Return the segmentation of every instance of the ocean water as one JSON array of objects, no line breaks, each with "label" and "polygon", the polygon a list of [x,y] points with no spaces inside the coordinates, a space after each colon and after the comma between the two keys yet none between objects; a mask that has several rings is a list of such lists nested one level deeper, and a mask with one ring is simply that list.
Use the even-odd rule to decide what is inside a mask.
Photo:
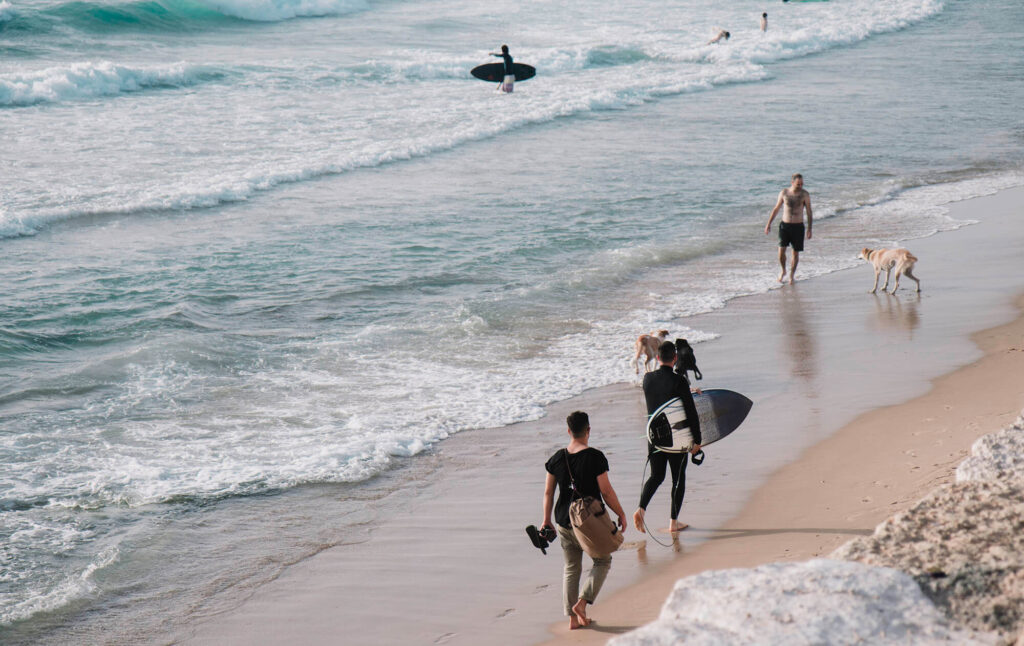
[{"label": "ocean water", "polygon": [[[395,466],[415,461],[453,433],[539,417],[544,405],[598,386],[635,379],[628,362],[637,333],[664,327],[697,343],[717,333],[687,326],[687,317],[775,287],[774,243],[762,233],[768,212],[793,171],[804,173],[818,223],[799,272],[805,278],[853,266],[857,250],[966,226],[946,214],[948,202],[1024,184],[1023,51],[1017,37],[1024,11],[1014,0],[836,0],[812,3],[706,1],[597,3],[327,0],[75,2],[0,0],[0,461],[0,631],[10,640],[67,641],[67,626],[100,625],[116,612],[132,636],[158,634],[172,613],[196,612],[263,581],[288,560],[361,535],[366,523],[365,501],[386,495]],[[504,43],[539,74],[506,97],[467,73]],[[335,520],[328,528],[279,514],[285,500],[299,498]],[[705,45],[720,26],[734,34],[725,44]],[[284,537],[288,549],[266,548],[267,533]],[[209,530],[212,514],[237,532]],[[769,12],[769,32],[757,29],[761,11]]]}]

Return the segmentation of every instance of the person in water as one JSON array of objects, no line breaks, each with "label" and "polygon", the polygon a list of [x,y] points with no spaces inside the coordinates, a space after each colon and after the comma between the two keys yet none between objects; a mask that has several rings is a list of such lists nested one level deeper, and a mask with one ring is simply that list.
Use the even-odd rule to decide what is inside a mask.
[{"label": "person in water", "polygon": [[722,40],[728,40],[730,37],[730,32],[724,30],[720,30],[716,36],[710,40],[707,44],[713,44],[717,43]]},{"label": "person in water", "polygon": [[[670,341],[665,341],[658,348],[659,369],[646,374],[643,381],[643,388],[648,414],[652,414],[665,403],[677,397],[681,398],[694,444],[689,453],[695,454],[701,450],[701,437],[699,420],[688,380],[684,370],[680,373],[673,370],[677,356],[676,345]],[[686,529],[687,524],[678,522],[678,518],[685,492],[685,471],[687,463],[687,452],[671,453],[659,450],[649,441],[647,447],[652,473],[643,487],[638,508],[633,516],[634,524],[639,531],[644,532],[646,508],[665,477],[666,465],[671,466],[672,488],[669,531],[676,532]]]},{"label": "person in water", "polygon": [[[782,219],[779,226],[779,250],[778,255],[781,271],[777,281],[781,283],[786,281],[786,246],[793,246],[793,256],[789,271],[789,281],[791,285],[795,280],[795,272],[798,264],[799,254],[803,250],[804,240],[812,239],[812,229],[813,217],[809,193],[803,189],[803,176],[798,173],[792,176],[791,187],[782,190],[766,224],[765,233],[770,234],[771,225],[780,208],[784,207]],[[807,214],[806,233],[804,222],[804,208]]]},{"label": "person in water", "polygon": [[513,59],[509,52],[508,46],[503,44],[501,47],[501,53],[490,53],[490,55],[502,58],[504,63],[504,76],[503,80],[498,86],[497,90],[507,93],[512,93],[514,89],[514,84],[515,78],[513,65]]},{"label": "person in water", "polygon": [[767,14],[768,13],[764,12],[761,17],[760,22],[760,27],[762,32],[766,32],[768,24],[767,18]]},{"label": "person in water", "polygon": [[[594,558],[592,567],[580,593],[583,551],[570,524],[569,509],[573,495],[572,481],[582,496],[593,496],[602,500],[617,514],[619,526],[624,533],[626,526],[626,517],[608,477],[609,464],[603,452],[589,446],[591,429],[588,414],[577,410],[566,417],[569,439],[568,448],[559,450],[550,457],[544,466],[547,472],[543,502],[543,527],[552,527],[552,515],[553,511],[564,559],[563,600],[565,614],[570,617],[570,630],[588,626],[590,622],[586,612],[587,604],[593,604],[610,570],[611,556]],[[557,503],[554,499],[556,484],[559,492]]]}]

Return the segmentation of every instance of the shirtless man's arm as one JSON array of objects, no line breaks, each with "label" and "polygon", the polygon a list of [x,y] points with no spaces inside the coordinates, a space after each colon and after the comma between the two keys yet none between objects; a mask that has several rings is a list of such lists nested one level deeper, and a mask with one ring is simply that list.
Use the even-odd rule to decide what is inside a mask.
[{"label": "shirtless man's arm", "polygon": [[806,210],[807,219],[806,232],[806,239],[812,239],[812,224],[813,220],[810,196],[808,192],[804,191],[803,204]]},{"label": "shirtless man's arm", "polygon": [[[765,234],[770,234],[771,229],[771,225],[774,219],[777,215],[779,211],[783,204],[785,191],[783,189],[780,193],[776,204],[772,210],[768,221],[765,228]],[[809,206],[809,197],[808,199],[808,204]]]}]

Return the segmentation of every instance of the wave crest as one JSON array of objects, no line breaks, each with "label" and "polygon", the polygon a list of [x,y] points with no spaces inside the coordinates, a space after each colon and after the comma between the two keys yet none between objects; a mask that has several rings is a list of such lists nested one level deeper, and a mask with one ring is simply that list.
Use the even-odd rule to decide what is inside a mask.
[{"label": "wave crest", "polygon": [[0,76],[0,107],[16,107],[85,99],[155,88],[174,88],[188,86],[221,77],[222,73],[203,67],[180,62],[164,66],[131,67],[103,61],[77,63],[72,65],[47,68],[29,73]]}]

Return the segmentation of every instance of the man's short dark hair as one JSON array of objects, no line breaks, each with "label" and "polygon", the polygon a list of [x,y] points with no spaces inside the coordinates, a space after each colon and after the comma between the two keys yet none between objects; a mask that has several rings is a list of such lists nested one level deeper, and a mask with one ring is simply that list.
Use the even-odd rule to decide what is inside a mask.
[{"label": "man's short dark hair", "polygon": [[796,173],[792,175],[791,180],[792,181],[798,179],[803,179],[803,177],[801,173]]},{"label": "man's short dark hair", "polygon": [[659,359],[663,362],[670,363],[676,358],[677,352],[675,344],[670,341],[664,341],[658,348]]},{"label": "man's short dark hair", "polygon": [[574,438],[582,438],[586,433],[589,428],[589,418],[586,412],[576,411],[568,415],[566,419],[567,425]]}]

